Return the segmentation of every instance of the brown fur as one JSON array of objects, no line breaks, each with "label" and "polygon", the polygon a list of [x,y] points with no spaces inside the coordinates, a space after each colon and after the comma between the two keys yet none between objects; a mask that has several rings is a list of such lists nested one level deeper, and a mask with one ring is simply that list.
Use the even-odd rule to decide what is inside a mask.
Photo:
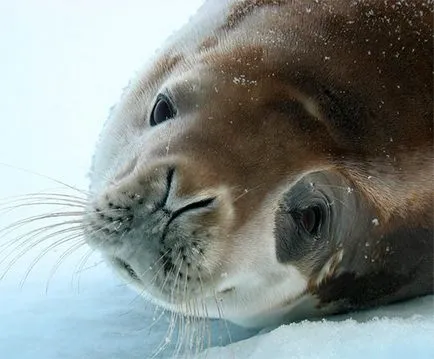
[{"label": "brown fur", "polygon": [[[433,292],[433,222],[434,190],[432,1],[322,0],[245,0],[235,4],[224,21],[197,41],[191,54],[178,44],[168,49],[133,89],[133,106],[136,100],[147,111],[138,111],[134,115],[146,117],[153,105],[156,90],[167,86],[178,113],[164,125],[152,127],[140,118],[141,130],[146,136],[146,143],[140,143],[137,163],[143,167],[144,185],[154,186],[156,193],[146,193],[147,198],[161,198],[168,166],[176,169],[176,189],[172,195],[179,199],[213,198],[219,201],[212,213],[180,223],[179,237],[212,246],[221,257],[213,259],[213,267],[237,266],[231,254],[255,240],[252,250],[260,250],[261,238],[241,237],[245,230],[259,226],[255,221],[264,213],[266,224],[270,224],[279,208],[281,197],[301,179],[315,172],[328,172],[344,190],[354,191],[352,227],[346,227],[341,239],[329,238],[324,253],[311,252],[292,262],[289,256],[277,256],[279,263],[292,264],[309,280],[306,291],[319,297],[322,305],[332,302],[345,302],[338,311],[386,303]],[[124,185],[128,187],[138,179],[127,177]],[[189,238],[200,232],[205,238]]]}]

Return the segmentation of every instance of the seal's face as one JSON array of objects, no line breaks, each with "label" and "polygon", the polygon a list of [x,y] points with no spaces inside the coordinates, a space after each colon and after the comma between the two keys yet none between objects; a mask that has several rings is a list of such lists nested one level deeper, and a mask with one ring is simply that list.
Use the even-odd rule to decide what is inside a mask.
[{"label": "seal's face", "polygon": [[[236,40],[228,39],[188,56],[178,51],[169,51],[131,84],[105,127],[95,156],[91,177],[91,198],[85,222],[88,243],[103,253],[109,263],[142,294],[162,306],[185,314],[226,318],[241,324],[257,325],[279,320],[325,281],[338,273],[348,242],[369,244],[366,238],[378,225],[379,219],[384,214],[369,197],[378,190],[373,187],[368,190],[359,183],[361,171],[356,173],[355,166],[345,167],[338,160],[348,154],[330,131],[330,124],[318,119],[328,112],[320,108],[336,95],[326,89],[315,98],[294,85],[294,77],[286,76],[287,59],[278,48],[269,49],[263,44],[253,44],[244,35]],[[356,257],[353,244],[349,261]]]},{"label": "seal's face", "polygon": [[[89,227],[89,243],[101,250],[113,266],[142,293],[164,306],[191,314],[203,312],[202,302],[206,303],[207,315],[218,316],[219,304],[227,318],[238,320],[272,310],[299,297],[306,289],[308,276],[299,267],[288,263],[281,248],[287,245],[298,247],[298,255],[302,257],[322,229],[329,204],[309,183],[298,184],[296,190],[290,190],[320,160],[306,151],[307,139],[281,135],[301,132],[275,102],[280,100],[282,89],[273,88],[279,82],[246,72],[237,83],[234,71],[222,76],[217,62],[205,57],[192,67],[181,67],[152,91],[129,90],[107,129],[110,144],[103,143],[95,163],[104,165],[94,167],[94,198],[87,220]],[[294,113],[294,121],[309,120],[309,114],[294,103],[294,107],[302,113]],[[286,242],[293,236],[294,244]],[[282,237],[281,230],[289,232]]]}]

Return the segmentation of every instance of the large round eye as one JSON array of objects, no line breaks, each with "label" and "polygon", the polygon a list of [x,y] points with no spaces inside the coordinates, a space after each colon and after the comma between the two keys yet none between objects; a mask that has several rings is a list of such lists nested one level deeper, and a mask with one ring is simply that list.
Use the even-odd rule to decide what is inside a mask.
[{"label": "large round eye", "polygon": [[165,121],[174,117],[176,113],[170,100],[164,95],[160,94],[157,99],[151,113],[150,120],[150,125],[155,126],[160,124]]},{"label": "large round eye", "polygon": [[317,235],[320,229],[321,224],[322,220],[322,214],[321,209],[317,206],[313,206],[305,209],[300,212],[299,216],[299,220],[301,225],[307,233],[313,236]]}]

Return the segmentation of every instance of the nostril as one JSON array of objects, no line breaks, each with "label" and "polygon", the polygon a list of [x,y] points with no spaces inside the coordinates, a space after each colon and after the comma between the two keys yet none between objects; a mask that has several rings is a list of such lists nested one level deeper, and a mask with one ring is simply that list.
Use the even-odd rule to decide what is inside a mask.
[{"label": "nostril", "polygon": [[179,211],[185,212],[186,211],[202,208],[210,206],[215,201],[215,197],[211,197],[213,198],[210,198],[202,200],[189,204],[175,212],[175,213]]},{"label": "nostril", "polygon": [[173,181],[175,170],[172,166],[171,169],[170,167],[167,174],[166,187],[166,192],[164,197],[162,201],[163,207],[167,202],[167,200],[169,196],[171,189]]},{"label": "nostril", "polygon": [[197,209],[205,208],[211,206],[214,202],[216,198],[215,197],[211,197],[206,199],[191,203],[173,212],[173,215],[171,219],[172,220],[176,217],[185,212],[190,211]]},{"label": "nostril", "polygon": [[154,212],[161,209],[164,209],[170,194],[172,186],[175,170],[173,167],[170,167],[167,173],[166,178],[166,187],[164,195],[161,199],[155,206]]},{"label": "nostril", "polygon": [[[198,209],[203,209],[212,205],[216,199],[216,197],[212,197],[210,198],[209,198],[194,202],[187,205],[177,210],[172,213],[170,218],[166,225],[166,226],[163,232],[162,238],[164,239],[166,236],[169,226],[177,217],[186,212]],[[170,215],[170,211],[168,214]]]}]

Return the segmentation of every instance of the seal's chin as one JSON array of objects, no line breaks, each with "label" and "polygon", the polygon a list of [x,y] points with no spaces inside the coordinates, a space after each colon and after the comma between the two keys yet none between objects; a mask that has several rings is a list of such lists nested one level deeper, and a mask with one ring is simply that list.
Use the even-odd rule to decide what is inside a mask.
[{"label": "seal's chin", "polygon": [[[172,290],[168,292],[163,290],[167,279],[158,285],[155,280],[156,273],[159,271],[158,267],[155,273],[151,265],[145,272],[135,268],[124,260],[118,257],[105,258],[111,266],[127,284],[131,286],[140,294],[148,299],[150,299],[159,305],[173,309],[173,306],[182,306],[194,300],[204,300],[220,298],[231,293],[235,292],[235,286],[219,285],[214,286],[209,284],[205,279],[200,281],[200,293],[193,287],[190,289],[187,280],[183,281],[179,280],[181,291],[176,290]],[[147,275],[147,272],[151,272],[151,275]]]},{"label": "seal's chin", "polygon": [[[216,271],[199,281],[188,280],[185,276],[172,279],[169,272],[164,280],[158,280],[158,273],[163,267],[145,265],[143,262],[138,264],[134,259],[127,260],[114,256],[110,256],[105,259],[128,285],[132,287],[136,292],[151,302],[167,310],[193,317],[224,318],[245,327],[258,327],[266,325],[273,325],[281,320],[281,314],[287,311],[288,306],[294,306],[304,293],[305,281],[300,277],[295,269],[286,268],[285,272],[264,274],[253,270],[240,275]],[[205,254],[204,263],[208,259]],[[269,286],[264,290],[265,285]]]}]

